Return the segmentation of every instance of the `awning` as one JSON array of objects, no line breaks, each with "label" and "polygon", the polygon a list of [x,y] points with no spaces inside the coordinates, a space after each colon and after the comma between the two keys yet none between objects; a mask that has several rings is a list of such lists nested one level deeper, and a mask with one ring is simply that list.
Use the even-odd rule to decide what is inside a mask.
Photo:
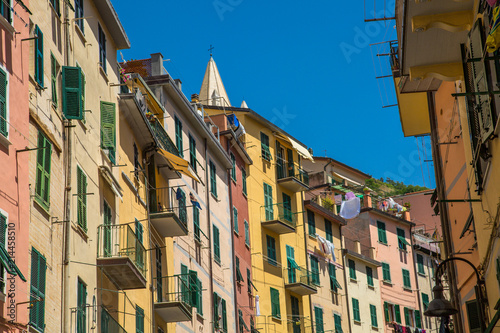
[{"label": "awning", "polygon": [[239,323],[241,323],[248,332],[249,330],[247,326],[244,321],[242,312],[241,311],[240,309],[239,312]]},{"label": "awning", "polygon": [[398,236],[398,239],[401,243],[409,246],[410,245],[406,240],[404,237],[400,236]]},{"label": "awning", "polygon": [[164,157],[169,163],[171,165],[172,169],[181,173],[193,179],[198,182],[201,180],[197,177],[195,172],[194,172],[189,164],[189,162],[180,157],[175,155],[160,148],[159,147],[158,152],[158,153]]},{"label": "awning", "polygon": [[335,175],[335,176],[345,180],[355,185],[362,186],[363,186],[362,184],[353,180],[349,178],[339,174],[335,172],[332,173]]},{"label": "awning", "polygon": [[289,137],[287,137],[287,138],[292,145],[293,148],[297,151],[299,155],[314,162],[314,160],[312,156],[306,148],[291,138]]},{"label": "awning", "polygon": [[240,282],[244,281],[243,277],[240,271],[239,267],[236,267],[237,279],[238,282]]},{"label": "awning", "polygon": [[287,258],[288,262],[289,262],[289,266],[288,269],[296,269],[301,270],[301,269],[297,264],[293,258]]},{"label": "awning", "polygon": [[7,273],[8,273],[15,276],[19,276],[20,279],[25,282],[27,281],[17,266],[14,261],[10,256],[4,246],[0,246],[0,264],[6,269]]},{"label": "awning", "polygon": [[330,276],[330,278],[333,283],[335,287],[342,290],[342,288],[339,282],[337,281],[336,277]]},{"label": "awning", "polygon": [[123,202],[123,197],[122,192],[123,190],[114,176],[107,166],[100,166],[99,169],[100,172],[103,177],[110,186],[115,195],[118,196]]}]

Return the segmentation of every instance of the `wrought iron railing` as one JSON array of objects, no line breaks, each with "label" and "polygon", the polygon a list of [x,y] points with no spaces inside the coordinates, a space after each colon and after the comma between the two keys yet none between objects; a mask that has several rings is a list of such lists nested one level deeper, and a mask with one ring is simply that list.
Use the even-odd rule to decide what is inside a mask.
[{"label": "wrought iron railing", "polygon": [[[283,163],[281,164],[277,164],[277,180],[282,179],[290,177],[294,178],[303,183],[306,185],[309,185],[309,176],[307,172],[300,168],[296,168],[294,165],[290,165],[287,163]],[[286,168],[288,165],[288,171]]]},{"label": "wrought iron railing", "polygon": [[262,222],[276,221],[277,220],[281,222],[285,223],[295,228],[296,227],[297,215],[298,213],[293,212],[291,208],[286,205],[282,203],[275,203],[277,204],[267,205],[261,206],[261,210]]},{"label": "wrought iron railing", "polygon": [[181,188],[177,187],[164,187],[160,188],[155,188],[151,190],[151,196],[150,213],[160,213],[173,212],[186,227],[188,223],[187,206],[187,201],[186,194]]},{"label": "wrought iron railing", "polygon": [[105,307],[101,306],[101,332],[125,333],[127,333],[125,329],[119,324],[117,320],[112,317],[106,309]]},{"label": "wrought iron railing", "polygon": [[169,276],[155,277],[155,284],[157,289],[155,293],[155,303],[182,302],[190,311],[192,307],[196,307],[201,301],[201,291],[198,286],[196,276],[189,274],[176,274],[178,275]]},{"label": "wrought iron railing", "polygon": [[155,116],[148,114],[148,117],[153,133],[159,142],[162,149],[163,149],[177,156],[180,156],[179,152],[177,148],[171,139],[168,134]]},{"label": "wrought iron railing", "polygon": [[285,281],[285,285],[288,284],[301,283],[306,285],[312,288],[316,288],[317,284],[316,282],[319,281],[319,272],[315,272],[309,271],[305,268],[296,266],[298,267],[288,267],[283,269],[283,274]]},{"label": "wrought iron railing", "polygon": [[135,265],[144,277],[146,273],[146,251],[144,246],[128,224],[117,225],[102,225],[98,226],[98,251],[97,255],[98,259],[105,258],[128,257]]}]

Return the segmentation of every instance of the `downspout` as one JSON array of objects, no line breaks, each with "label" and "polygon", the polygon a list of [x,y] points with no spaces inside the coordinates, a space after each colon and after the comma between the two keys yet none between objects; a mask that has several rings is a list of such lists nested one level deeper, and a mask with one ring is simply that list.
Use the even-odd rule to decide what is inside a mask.
[{"label": "downspout", "polygon": [[[212,241],[212,232],[213,228],[211,228],[211,220],[210,216],[211,212],[210,205],[210,186],[208,181],[209,179],[209,172],[208,149],[208,142],[207,138],[204,139],[205,153],[205,178],[207,182],[206,189],[206,198],[207,212],[208,238],[209,260],[210,292],[209,297],[211,304],[211,309],[214,309],[214,296],[213,298],[214,290],[213,274]],[[215,321],[213,320],[214,316],[212,314],[212,322],[213,332],[215,332]]]},{"label": "downspout", "polygon": [[[305,248],[306,258],[305,257],[306,267],[306,271],[308,275],[309,273],[309,263],[308,256],[309,258],[308,249],[308,235],[306,227],[307,215],[307,214],[302,213],[303,217],[304,244]],[[312,296],[308,295],[310,307],[310,310],[311,326],[313,326],[313,307]],[[306,212],[304,205],[304,195],[302,191],[301,193],[302,212]]]},{"label": "downspout", "polygon": [[343,271],[344,281],[345,292],[346,302],[347,312],[349,332],[353,332],[352,331],[349,308],[349,300],[348,293],[347,278],[345,266],[345,256],[347,252],[344,248],[342,233],[342,226],[340,223],[339,227],[340,235],[341,246],[341,250],[342,256],[341,254],[342,262],[342,266],[344,267]]},{"label": "downspout", "polygon": [[412,230],[414,226],[410,224],[410,244],[412,252],[413,261],[413,265],[415,280],[417,295],[417,303],[420,314],[420,323],[422,327],[423,325],[423,312],[421,306],[421,296],[418,279],[418,275],[416,267],[416,256],[414,248],[413,239],[413,232]]},{"label": "downspout", "polygon": [[[449,220],[447,204],[443,201],[446,199],[446,194],[442,184],[444,181],[442,170],[442,162],[439,141],[438,143],[437,124],[434,102],[434,96],[432,92],[428,92],[427,95],[429,107],[429,114],[431,129],[431,141],[433,146],[432,152],[433,156],[436,180],[436,189],[439,201],[440,217],[445,248],[447,258],[453,253],[451,232]],[[449,284],[452,303],[456,308],[461,309],[461,305],[459,299],[459,295],[457,289],[455,264],[449,263],[447,267],[449,272]],[[457,333],[464,333],[461,312],[459,311],[454,317],[454,321],[453,323]]]},{"label": "downspout", "polygon": [[[143,168],[144,181],[146,188],[146,202],[147,218],[149,234],[149,251],[145,252],[149,254],[150,260],[150,279],[151,283],[150,287],[151,297],[151,305],[150,303],[151,311],[151,332],[155,332],[155,320],[154,303],[154,299],[155,285],[153,275],[153,260],[152,251],[157,247],[153,247],[152,236],[152,225],[150,217],[150,189],[149,191],[150,186],[149,181],[146,170],[146,164]],[[167,188],[170,189],[169,185],[169,180],[167,180]],[[164,242],[166,240],[163,238]]]},{"label": "downspout", "polygon": [[[61,290],[62,294],[61,301],[62,307],[61,324],[61,328],[64,332],[66,323],[71,323],[68,317],[69,301],[69,297],[68,286],[71,284],[66,280],[68,275],[69,267],[70,248],[69,244],[70,240],[71,220],[71,188],[72,176],[71,172],[72,168],[72,161],[71,154],[72,150],[71,129],[71,120],[67,121],[67,128],[64,120],[63,121],[63,126],[66,127],[64,130],[65,134],[63,151],[63,163],[66,167],[66,183],[64,197],[64,221],[63,225],[64,230],[63,249],[63,263],[61,279],[62,286]],[[66,67],[70,62],[70,39],[69,32],[70,28],[69,11],[69,3],[65,1],[64,18],[65,48],[65,55],[64,60]]]},{"label": "downspout", "polygon": [[[234,302],[235,323],[238,319],[239,322],[238,312],[237,297],[237,283],[235,257],[235,247],[233,235],[233,230],[235,230],[234,226],[237,221],[234,221],[234,214],[232,214],[233,201],[232,192],[232,186],[231,182],[232,182],[230,174],[231,170],[228,169],[227,173],[229,196],[229,200],[230,218],[231,224],[230,235],[232,252],[233,274],[233,282]],[[227,140],[227,151],[230,155],[230,140]],[[238,327],[238,323],[236,323],[236,327]]]}]

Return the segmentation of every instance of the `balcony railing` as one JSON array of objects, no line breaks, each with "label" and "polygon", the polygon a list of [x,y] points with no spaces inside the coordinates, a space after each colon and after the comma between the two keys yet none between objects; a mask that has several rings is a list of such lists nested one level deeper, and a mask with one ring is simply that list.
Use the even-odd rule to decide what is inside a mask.
[{"label": "balcony railing", "polygon": [[152,223],[157,231],[164,237],[180,236],[184,236],[188,234],[188,219],[186,201],[186,193],[179,187],[165,187],[161,188],[155,188],[150,190],[150,215]]},{"label": "balcony railing", "polygon": [[101,306],[101,332],[125,333],[127,333],[125,329],[118,323],[118,321],[113,318],[106,309],[105,307]]},{"label": "balcony railing", "polygon": [[145,248],[129,225],[119,225],[100,225],[98,228],[98,259],[109,258],[128,258],[140,272],[144,277],[146,273],[146,252]]},{"label": "balcony railing", "polygon": [[[281,203],[275,203],[277,204],[267,205],[261,206],[262,225],[270,227],[268,228],[273,229],[272,226],[276,224],[281,224],[282,226],[291,230],[290,232],[294,231],[296,227],[297,213],[293,212],[290,207]],[[273,230],[279,233],[279,231]]]},{"label": "balcony railing", "polygon": [[148,114],[147,116],[150,122],[151,127],[155,136],[159,142],[161,146],[161,148],[177,156],[181,156],[180,155],[177,148],[159,121],[155,116]]},{"label": "balcony railing", "polygon": [[194,283],[189,279],[193,279],[193,277],[189,274],[178,274],[178,275],[159,277],[155,278],[156,291],[154,296],[155,310],[162,318],[165,322],[178,322],[191,320],[192,314],[192,308],[196,306],[201,299],[196,281],[196,276],[194,279]]},{"label": "balcony railing", "polygon": [[301,295],[305,295],[312,294],[316,293],[317,283],[319,280],[319,273],[315,273],[310,271],[303,267],[288,267],[283,269],[283,274],[285,281],[285,287]]}]

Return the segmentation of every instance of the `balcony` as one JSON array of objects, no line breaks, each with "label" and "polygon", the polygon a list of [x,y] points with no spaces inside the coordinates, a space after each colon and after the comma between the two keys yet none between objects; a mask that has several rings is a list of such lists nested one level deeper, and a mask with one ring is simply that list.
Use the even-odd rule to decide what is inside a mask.
[{"label": "balcony", "polygon": [[190,274],[186,274],[182,275],[177,275],[159,278],[161,283],[155,278],[156,289],[154,307],[157,314],[167,323],[176,322],[191,321],[192,319],[193,295],[199,295],[195,290],[191,290],[189,283]]},{"label": "balcony", "polygon": [[117,320],[111,316],[111,314],[107,311],[105,307],[101,306],[101,332],[125,333],[127,333],[125,329],[119,324]]},{"label": "balcony", "polygon": [[278,234],[283,234],[295,232],[296,226],[297,213],[294,213],[290,208],[286,207],[281,202],[276,204],[261,206],[261,214],[262,218],[261,225],[266,228]]},{"label": "balcony", "polygon": [[146,251],[142,243],[139,241],[129,225],[100,225],[98,228],[98,243],[97,264],[117,287],[124,290],[129,289],[137,289],[146,287]]},{"label": "balcony", "polygon": [[[283,162],[277,162],[277,174],[278,184],[282,186],[290,191],[295,192],[299,192],[309,190],[309,176],[304,170],[300,169],[296,170],[296,167],[292,164],[287,163]],[[288,166],[288,170],[286,169],[285,164],[289,165]]]},{"label": "balcony", "polygon": [[167,133],[164,128],[156,117],[150,113],[146,115],[150,122],[151,127],[154,135],[160,144],[160,148],[177,156],[180,156],[177,148]]},{"label": "balcony", "polygon": [[295,293],[302,296],[306,295],[317,294],[317,286],[312,282],[316,279],[319,280],[319,276],[314,277],[314,274],[303,267],[298,267],[294,268],[290,267],[284,269],[283,275],[285,280],[285,289]]},{"label": "balcony", "polygon": [[150,216],[151,222],[160,235],[163,237],[186,236],[188,233],[188,221],[186,203],[186,195],[182,190],[178,193],[179,188],[166,187],[164,188],[160,188],[152,189],[150,195],[151,200],[150,209]]}]

